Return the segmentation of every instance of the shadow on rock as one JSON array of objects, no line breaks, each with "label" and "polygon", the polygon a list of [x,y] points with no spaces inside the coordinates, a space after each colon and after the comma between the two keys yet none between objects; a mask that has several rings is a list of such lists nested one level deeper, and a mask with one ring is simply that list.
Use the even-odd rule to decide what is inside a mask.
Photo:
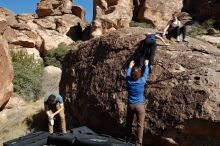
[{"label": "shadow on rock", "polygon": [[76,26],[72,26],[69,30],[66,35],[71,38],[71,39],[75,41],[80,40],[82,40],[82,37],[83,31],[81,26],[79,22]]},{"label": "shadow on rock", "polygon": [[27,117],[26,121],[25,121],[27,125],[29,130],[32,131],[47,131],[47,126],[48,120],[44,110],[41,110],[40,112],[30,117]]}]

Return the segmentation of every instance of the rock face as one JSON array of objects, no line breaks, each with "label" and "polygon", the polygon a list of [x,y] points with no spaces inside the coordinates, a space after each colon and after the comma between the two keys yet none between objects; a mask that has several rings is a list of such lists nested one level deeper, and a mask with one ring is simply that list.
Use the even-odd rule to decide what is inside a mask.
[{"label": "rock face", "polygon": [[44,95],[44,96],[48,95],[52,93],[59,93],[59,84],[61,76],[62,71],[60,70],[62,69],[52,66],[48,66],[44,68],[43,78],[42,81],[43,81],[42,84],[42,91]]},{"label": "rock face", "polygon": [[216,18],[217,20],[220,19],[220,1],[218,0],[184,0],[184,10],[188,11],[189,12],[190,12],[195,15],[199,18],[205,19],[212,18]]},{"label": "rock face", "polygon": [[0,110],[2,110],[8,101],[11,96],[12,96],[13,90],[13,83],[12,85],[13,73],[12,66],[9,54],[8,45],[6,40],[1,36],[0,37],[0,70],[1,75],[0,82],[0,87],[1,85],[0,92]]},{"label": "rock face", "polygon": [[[74,8],[72,1],[68,0],[58,1],[54,0],[52,1],[42,0],[38,6],[37,10],[42,18],[38,18],[34,15],[30,14],[22,14],[16,15],[4,8],[0,8],[0,34],[8,41],[10,49],[20,49],[24,48],[25,49],[32,50],[37,49],[41,55],[45,55],[49,49],[57,48],[60,43],[70,44],[75,41],[81,38],[77,31],[77,27],[81,29],[81,32],[85,28],[86,24],[85,13],[82,8],[75,6]],[[44,10],[50,6],[57,7],[52,9],[53,13],[46,13]],[[62,7],[57,6],[60,3],[62,3]],[[58,10],[60,13],[59,15],[57,14]],[[58,16],[52,16],[56,14]],[[74,11],[74,15],[72,11]]]},{"label": "rock face", "polygon": [[197,36],[196,38],[204,40],[207,42],[209,42],[209,43],[217,45],[217,46],[220,45],[220,35],[213,36],[207,35],[200,35],[202,36]]},{"label": "rock face", "polygon": [[163,29],[171,18],[173,13],[176,12],[180,12],[183,6],[183,0],[171,0],[167,1],[161,0],[127,0],[129,1],[123,0],[94,0],[94,5],[93,3],[94,10],[94,14],[91,30],[91,35],[92,37],[101,35],[112,30],[118,29],[121,28],[128,27],[131,20],[132,19],[136,21],[142,22],[146,22],[150,23],[158,29]]},{"label": "rock face", "polygon": [[166,1],[162,0],[134,0],[137,1],[135,7],[137,9],[133,9],[135,10],[134,17],[138,21],[144,22],[145,21],[150,22],[154,26],[157,28],[164,28],[167,24],[168,21],[172,18],[172,14],[175,12],[180,12],[183,6],[183,0],[170,0]]},{"label": "rock face", "polygon": [[121,28],[128,27],[130,22],[132,18],[132,11],[133,1],[131,0],[94,0],[93,3],[93,8],[94,6],[93,13],[93,19],[91,27],[91,36],[93,37],[101,35],[112,30],[115,30]]},{"label": "rock face", "polygon": [[[188,38],[189,43],[185,44],[184,43],[178,44],[174,42],[168,47],[158,46],[153,71],[149,78],[148,84],[145,89],[146,101],[146,112],[144,136],[144,142],[145,144],[152,140],[154,144],[158,142],[161,146],[167,143],[172,143],[179,146],[195,146],[208,145],[206,146],[220,145],[219,128],[220,120],[220,110],[219,106],[220,102],[220,50],[211,45],[195,39]],[[127,95],[125,80],[121,76],[126,70],[130,61],[139,59],[139,50],[140,41],[144,39],[144,33],[148,30],[139,28],[128,28],[111,32],[101,37],[95,38],[80,45],[77,50],[71,50],[66,56],[64,61],[60,86],[60,92],[66,100],[75,118],[82,124],[109,134],[120,135],[125,122]]]},{"label": "rock face", "polygon": [[36,12],[39,18],[40,17],[51,16],[55,15],[59,15],[68,14],[72,13],[71,9],[72,9],[73,4],[72,0],[41,0],[38,4]]}]

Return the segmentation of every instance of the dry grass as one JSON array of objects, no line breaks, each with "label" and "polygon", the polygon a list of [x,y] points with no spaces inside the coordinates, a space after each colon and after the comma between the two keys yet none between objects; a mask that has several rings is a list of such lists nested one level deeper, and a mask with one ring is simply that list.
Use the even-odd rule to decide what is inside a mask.
[{"label": "dry grass", "polygon": [[34,115],[37,115],[42,112],[43,108],[43,100],[42,98],[39,100],[35,102],[29,103],[23,102],[19,102],[18,98],[17,100],[16,98],[17,102],[13,101],[15,99],[11,98],[13,99],[9,102],[18,103],[15,105],[11,105],[10,108],[7,109],[7,108],[0,113],[0,134],[1,132],[0,141],[0,146],[4,145],[3,144],[3,142],[19,137],[25,135],[31,131],[35,127],[32,127],[34,121],[33,120]]}]

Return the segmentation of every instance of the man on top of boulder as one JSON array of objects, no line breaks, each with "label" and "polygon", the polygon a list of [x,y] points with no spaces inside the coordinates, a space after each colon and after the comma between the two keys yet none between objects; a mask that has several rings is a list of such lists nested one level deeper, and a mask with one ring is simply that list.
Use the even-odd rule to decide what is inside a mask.
[{"label": "man on top of boulder", "polygon": [[178,14],[177,12],[174,12],[172,16],[172,18],[168,23],[163,32],[163,37],[166,37],[168,39],[174,38],[179,42],[181,41],[180,37],[182,34],[182,41],[185,41],[186,43],[186,26],[190,21],[191,23],[192,18],[190,17],[188,13],[184,12]]}]

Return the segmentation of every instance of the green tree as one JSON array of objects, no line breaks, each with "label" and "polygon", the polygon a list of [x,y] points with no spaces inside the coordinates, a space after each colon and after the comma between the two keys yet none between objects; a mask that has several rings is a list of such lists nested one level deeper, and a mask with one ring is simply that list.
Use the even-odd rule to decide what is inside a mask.
[{"label": "green tree", "polygon": [[45,57],[44,56],[44,60],[45,66],[51,66],[49,65],[57,67],[62,68],[62,62],[64,58],[68,51],[74,47],[75,47],[81,43],[81,41],[76,41],[78,42],[75,42],[69,45],[67,45],[64,43],[60,43],[57,48],[49,50]]},{"label": "green tree", "polygon": [[22,96],[26,101],[34,100],[38,99],[41,95],[41,91],[42,87],[41,83],[42,79],[43,71],[43,63],[35,60],[33,56],[28,55],[27,52],[23,51],[18,51],[20,52],[11,52],[12,59],[14,72],[14,78],[13,82],[14,86],[14,92]]}]

